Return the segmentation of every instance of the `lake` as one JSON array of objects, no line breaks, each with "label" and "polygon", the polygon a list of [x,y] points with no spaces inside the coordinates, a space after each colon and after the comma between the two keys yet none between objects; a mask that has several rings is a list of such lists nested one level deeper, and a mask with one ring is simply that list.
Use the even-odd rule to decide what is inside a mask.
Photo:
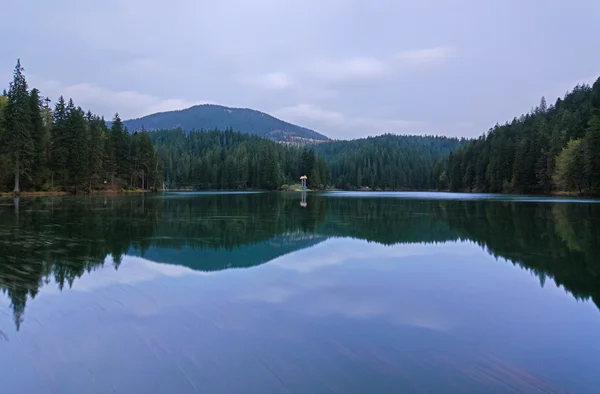
[{"label": "lake", "polygon": [[0,209],[0,383],[3,393],[503,393],[599,393],[600,379],[600,205],[598,200],[433,193],[175,193],[148,195],[1,199]]}]

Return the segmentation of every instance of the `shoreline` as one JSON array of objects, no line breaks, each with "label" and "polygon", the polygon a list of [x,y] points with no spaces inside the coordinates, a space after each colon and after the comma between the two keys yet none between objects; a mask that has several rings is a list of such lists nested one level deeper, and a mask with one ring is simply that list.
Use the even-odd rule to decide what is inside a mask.
[{"label": "shoreline", "polygon": [[112,194],[110,195],[116,194],[153,193],[149,190],[136,189],[132,190],[114,190],[110,189],[108,190],[97,190],[87,193],[78,194],[74,194],[70,192],[62,191],[24,191],[17,194],[13,192],[0,192],[0,198],[5,198],[18,196],[19,197],[44,197],[67,196],[86,196],[93,195]]},{"label": "shoreline", "polygon": [[[107,190],[95,190],[89,193],[75,194],[64,191],[25,191],[18,194],[19,197],[50,197],[73,196],[106,195],[129,194],[158,193],[163,192],[162,190],[157,191],[137,189],[129,190],[117,190],[109,189]],[[440,193],[487,194],[495,194],[513,196],[526,195],[519,193],[489,193],[473,191],[460,191],[452,192],[448,190],[426,190],[404,189],[395,190],[391,189],[386,190],[368,189],[344,189],[332,188],[324,190],[316,190],[312,189],[302,190],[298,188],[292,188],[285,190],[271,190],[281,192],[332,192],[336,191],[347,192],[370,192],[374,193],[389,192],[423,192]],[[574,192],[560,191],[555,191],[547,193],[541,193],[525,194],[533,196],[562,197],[593,197],[593,195],[582,194]],[[0,198],[8,198],[18,196],[13,192],[0,192]],[[187,189],[168,189],[164,191],[181,192],[195,192],[199,190]],[[210,192],[234,191],[226,189],[213,189],[205,191]],[[255,189],[247,189],[245,190],[234,190],[237,191],[252,191]]]}]

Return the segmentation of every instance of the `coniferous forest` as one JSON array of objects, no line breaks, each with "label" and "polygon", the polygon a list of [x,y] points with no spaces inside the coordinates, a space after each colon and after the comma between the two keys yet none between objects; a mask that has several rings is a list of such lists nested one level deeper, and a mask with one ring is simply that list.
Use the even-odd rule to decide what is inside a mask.
[{"label": "coniferous forest", "polygon": [[0,191],[55,191],[84,192],[107,190],[179,188],[201,189],[260,189],[273,190],[299,183],[300,176],[307,175],[309,189],[323,189],[327,187],[350,188],[368,187],[386,189],[423,189],[431,187],[431,170],[433,163],[461,144],[458,139],[439,137],[395,136],[389,135],[353,141],[328,141],[301,148],[276,142],[254,135],[231,130],[194,131],[185,132],[180,129],[129,132],[117,114],[108,127],[103,118],[77,107],[73,101],[60,97],[52,109],[51,101],[34,88],[29,90],[20,62],[16,63],[13,82],[0,98]]},{"label": "coniferous forest", "polygon": [[76,192],[112,188],[154,188],[161,179],[162,173],[149,133],[144,132],[129,134],[123,127],[117,114],[109,130],[104,119],[76,106],[72,100],[67,101],[61,96],[52,110],[49,105],[50,99],[42,97],[37,89],[29,89],[19,60],[14,71],[14,78],[9,88],[0,98],[0,190],[29,191],[63,191]]},{"label": "coniferous forest", "polygon": [[538,106],[530,112],[503,125],[497,125],[481,137],[450,153],[447,159],[437,162],[433,169],[437,188],[458,191],[500,192],[507,193],[534,193],[573,192],[581,194],[600,194],[600,78],[591,86],[579,85],[550,106],[543,97]]},{"label": "coniferous forest", "polygon": [[308,175],[308,186],[313,189],[332,187],[343,189],[367,188],[386,190],[440,190],[519,193],[575,192],[581,194],[600,194],[600,78],[593,86],[579,85],[550,106],[543,97],[538,107],[504,125],[497,125],[478,139],[472,140],[432,136],[408,136],[386,135],[349,141],[329,140],[300,148],[234,130],[201,130],[186,132],[180,129],[129,132],[117,114],[108,125],[103,118],[83,109],[61,96],[54,104],[38,90],[28,86],[21,63],[17,61],[12,82],[0,97],[0,191],[63,191],[75,193],[108,190],[179,188],[201,189],[259,189],[274,190],[297,183],[301,175]]},{"label": "coniferous forest", "polygon": [[257,189],[276,190],[282,186],[298,183],[301,175],[309,175],[309,186],[315,189],[323,189],[328,183],[328,168],[323,158],[316,156],[313,149],[298,149],[260,137],[231,130],[195,131],[185,132],[180,129],[153,131],[150,135],[158,152],[159,161],[163,163],[165,184],[171,188],[218,189]]},{"label": "coniferous forest", "polygon": [[354,189],[364,187],[386,190],[425,190],[433,188],[432,175],[433,164],[444,157],[467,141],[454,138],[426,136],[401,136],[388,134],[380,136],[346,141],[332,141],[318,144],[315,148],[315,152],[326,159],[330,170],[331,183],[341,189]]}]

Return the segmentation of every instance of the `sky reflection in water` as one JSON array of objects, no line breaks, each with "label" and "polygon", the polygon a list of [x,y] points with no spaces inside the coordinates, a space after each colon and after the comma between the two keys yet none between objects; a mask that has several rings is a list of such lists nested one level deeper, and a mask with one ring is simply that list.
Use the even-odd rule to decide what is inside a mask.
[{"label": "sky reflection in water", "polygon": [[[430,201],[413,207],[400,202],[363,201],[364,207],[312,200],[325,212],[283,210],[288,224],[271,234],[259,225],[254,232],[265,236],[263,241],[248,239],[233,246],[198,247],[198,242],[207,239],[186,229],[184,246],[165,245],[164,231],[179,240],[174,222],[186,222],[184,211],[196,212],[193,204],[164,207],[144,252],[134,246],[115,263],[110,255],[60,291],[55,272],[28,300],[18,332],[13,321],[14,300],[0,296],[0,367],[5,392],[99,393],[226,392],[340,392],[527,393],[558,392],[593,393],[600,385],[600,312],[592,300],[576,300],[590,287],[571,270],[568,290],[499,255],[497,251],[521,255],[522,262],[535,263],[536,244],[551,233],[534,232],[529,240],[515,238],[506,251],[499,241],[499,230],[481,225],[482,215],[493,218],[497,202],[477,207],[467,222],[478,224],[479,235],[488,242],[485,248],[466,238],[468,225],[452,226],[467,219],[463,205],[441,205],[453,218],[441,217]],[[224,205],[210,215],[193,217],[239,216],[251,220],[274,220],[236,205],[241,197],[222,196]],[[580,221],[566,211],[535,207],[538,219],[553,229]],[[539,261],[569,261],[569,253],[579,250],[585,258],[584,239],[575,244],[568,236],[579,228],[558,231],[572,250],[553,250]],[[412,238],[439,237],[439,227],[433,221],[420,233],[424,214],[449,226],[446,243],[406,241]],[[412,231],[386,234],[376,227],[387,219]],[[6,290],[20,286],[5,268],[2,284]],[[30,223],[20,213],[21,230],[43,231]],[[498,211],[527,217],[527,206]],[[13,216],[0,216],[0,223],[14,231]],[[549,264],[546,273],[566,277],[558,268]],[[219,203],[211,197],[197,208]],[[82,234],[70,242],[87,245]],[[387,236],[396,237],[399,243],[387,245]],[[160,210],[151,205],[144,208],[154,215]],[[226,221],[210,224],[217,230]],[[229,240],[239,239],[228,229]],[[251,269],[234,269],[251,263]],[[315,219],[307,225],[305,215]]]}]

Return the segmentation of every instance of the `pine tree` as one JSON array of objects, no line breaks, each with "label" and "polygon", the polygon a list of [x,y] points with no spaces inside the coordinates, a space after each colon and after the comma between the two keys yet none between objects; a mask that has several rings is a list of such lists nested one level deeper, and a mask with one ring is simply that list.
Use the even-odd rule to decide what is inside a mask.
[{"label": "pine tree", "polygon": [[155,169],[155,154],[153,145],[151,140],[146,130],[142,129],[141,133],[139,135],[138,158],[138,165],[141,172],[142,189],[148,189],[149,187],[147,182],[149,177],[151,179],[153,178],[152,174]]},{"label": "pine tree", "polygon": [[127,176],[130,174],[129,161],[130,146],[128,137],[122,123],[122,122],[117,112],[114,117],[110,131],[111,145],[114,150],[115,162],[115,171],[118,176]]},{"label": "pine tree", "polygon": [[89,177],[89,189],[91,190],[94,182],[98,182],[102,172],[106,138],[105,133],[105,125],[104,120],[94,116],[89,111],[86,117],[88,118],[89,128],[90,133],[89,138],[89,165],[88,169]]},{"label": "pine tree", "polygon": [[311,188],[316,189],[320,189],[322,186],[322,182],[318,166],[316,165],[311,166],[313,167],[312,171],[309,177]]},{"label": "pine tree", "polygon": [[104,181],[110,182],[111,186],[114,186],[115,181],[114,177],[116,172],[116,156],[114,144],[114,137],[112,134],[112,129],[110,130],[106,129],[106,123],[104,118],[100,118],[105,129],[105,135],[103,152],[102,169],[105,177]]},{"label": "pine tree", "polygon": [[85,114],[80,107],[75,107],[73,100],[70,98],[67,108],[67,134],[66,142],[68,149],[67,161],[68,173],[68,184],[74,187],[74,191],[88,184],[88,146]]},{"label": "pine tree", "polygon": [[584,140],[585,148],[585,154],[584,159],[585,171],[592,193],[600,193],[600,115],[596,114],[590,119]]},{"label": "pine tree", "polygon": [[43,145],[45,149],[44,155],[45,155],[44,161],[45,163],[45,170],[47,174],[46,181],[49,175],[51,177],[52,165],[52,135],[53,119],[53,115],[52,111],[50,107],[51,99],[47,97],[42,100],[43,104],[41,111],[44,127],[44,140]]},{"label": "pine tree", "polygon": [[318,157],[317,162],[317,166],[318,166],[321,183],[325,189],[327,188],[329,180],[329,170],[326,161],[322,157]]},{"label": "pine tree", "polygon": [[51,154],[52,187],[56,181],[62,184],[66,182],[67,175],[68,143],[68,139],[67,110],[65,101],[63,96],[60,96],[56,104],[53,116],[54,121],[52,127]]},{"label": "pine tree", "polygon": [[27,173],[30,168],[32,158],[34,154],[34,147],[31,134],[30,99],[26,80],[23,74],[23,69],[19,60],[17,60],[17,64],[14,70],[13,81],[11,84],[7,95],[8,99],[4,112],[4,136],[6,146],[12,159],[14,171],[14,193],[20,193],[20,180],[22,175]]},{"label": "pine tree", "polygon": [[32,173],[35,185],[41,185],[45,179],[47,168],[47,142],[46,129],[42,112],[40,95],[38,90],[34,88],[31,92],[29,101],[29,105],[31,124],[32,128],[31,133],[34,148],[34,152],[32,164]]}]

